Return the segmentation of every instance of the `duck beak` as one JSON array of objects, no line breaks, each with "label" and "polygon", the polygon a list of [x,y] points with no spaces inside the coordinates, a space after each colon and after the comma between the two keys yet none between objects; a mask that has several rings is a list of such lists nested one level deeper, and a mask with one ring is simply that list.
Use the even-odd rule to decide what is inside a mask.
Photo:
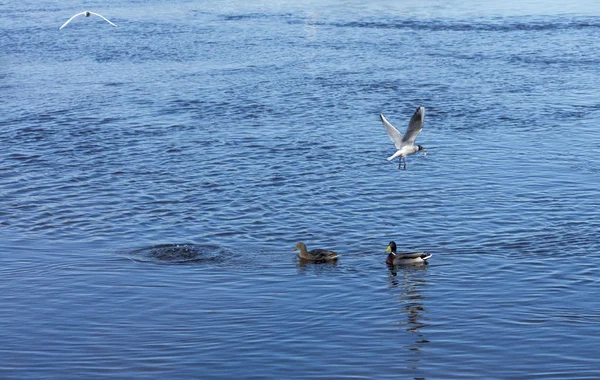
[{"label": "duck beak", "polygon": [[391,246],[390,248],[389,244],[385,251],[386,253],[391,251]]}]

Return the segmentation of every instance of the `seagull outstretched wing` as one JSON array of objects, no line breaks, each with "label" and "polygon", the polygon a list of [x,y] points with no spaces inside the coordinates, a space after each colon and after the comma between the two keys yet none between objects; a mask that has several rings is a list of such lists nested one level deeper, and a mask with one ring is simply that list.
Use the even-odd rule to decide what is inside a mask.
[{"label": "seagull outstretched wing", "polygon": [[118,27],[117,25],[110,21],[106,18],[103,16],[99,14],[94,12],[91,12],[89,13],[100,17],[106,21],[110,24],[114,26],[114,27]]},{"label": "seagull outstretched wing", "polygon": [[402,140],[402,144],[413,145],[418,135],[422,129],[424,121],[425,108],[421,106],[417,108],[410,121],[406,132]]},{"label": "seagull outstretched wing", "polygon": [[385,118],[383,114],[380,114],[380,117],[383,123],[390,138],[395,145],[397,149],[401,149],[402,145],[403,137],[401,133]]},{"label": "seagull outstretched wing", "polygon": [[62,25],[59,29],[60,30],[66,26],[68,24],[75,18],[78,16],[86,14],[84,13],[86,12],[81,12],[77,14],[76,14],[73,16]]}]

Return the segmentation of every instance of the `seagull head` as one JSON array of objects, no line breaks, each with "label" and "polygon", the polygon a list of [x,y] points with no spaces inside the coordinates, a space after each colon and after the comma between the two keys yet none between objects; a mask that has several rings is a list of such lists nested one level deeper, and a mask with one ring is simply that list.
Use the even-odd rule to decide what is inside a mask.
[{"label": "seagull head", "polygon": [[89,17],[90,16],[90,12],[89,11],[85,11],[84,15],[85,17]]},{"label": "seagull head", "polygon": [[417,151],[419,151],[424,150],[422,151],[427,152],[427,148],[424,147],[420,145],[417,145]]}]

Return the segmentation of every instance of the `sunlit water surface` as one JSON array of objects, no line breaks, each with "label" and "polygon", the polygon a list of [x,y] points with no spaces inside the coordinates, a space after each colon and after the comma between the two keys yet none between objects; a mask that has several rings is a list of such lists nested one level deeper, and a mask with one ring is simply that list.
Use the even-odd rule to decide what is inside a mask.
[{"label": "sunlit water surface", "polygon": [[[600,99],[600,21],[597,4],[529,3],[506,2],[491,5],[462,1],[399,5],[395,2],[247,2],[141,1],[126,5],[85,4],[119,25],[117,29],[98,18],[78,18],[59,32],[57,27],[82,8],[76,1],[22,1],[0,5],[0,294],[0,377],[4,379],[181,378],[386,378],[469,379],[494,378],[599,379],[600,311],[598,271],[600,228]],[[378,118],[382,112],[403,131],[417,105],[426,106],[425,126],[417,139],[429,152],[408,157],[406,171],[385,160],[395,150]],[[403,250],[422,250],[434,254],[427,266],[387,269],[384,250],[391,239]],[[291,250],[299,240],[314,248],[332,248],[342,255],[336,264],[301,264]]]}]

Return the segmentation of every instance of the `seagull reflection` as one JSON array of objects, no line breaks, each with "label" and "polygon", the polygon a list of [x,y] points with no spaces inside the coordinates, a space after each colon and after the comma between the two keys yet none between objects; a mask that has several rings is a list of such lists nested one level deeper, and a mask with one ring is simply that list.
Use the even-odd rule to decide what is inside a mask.
[{"label": "seagull reflection", "polygon": [[[427,286],[426,274],[428,266],[412,266],[400,267],[396,269],[390,267],[389,278],[389,285],[391,289],[398,289],[401,291],[395,296],[400,304],[400,310],[407,319],[401,320],[398,324],[402,326],[405,331],[415,335],[414,344],[403,346],[409,351],[420,355],[423,347],[429,342],[425,337],[422,329],[428,325],[423,321],[428,310],[424,307],[425,297],[421,291]],[[420,361],[419,357],[409,356],[406,360],[411,368],[416,370]]]}]

